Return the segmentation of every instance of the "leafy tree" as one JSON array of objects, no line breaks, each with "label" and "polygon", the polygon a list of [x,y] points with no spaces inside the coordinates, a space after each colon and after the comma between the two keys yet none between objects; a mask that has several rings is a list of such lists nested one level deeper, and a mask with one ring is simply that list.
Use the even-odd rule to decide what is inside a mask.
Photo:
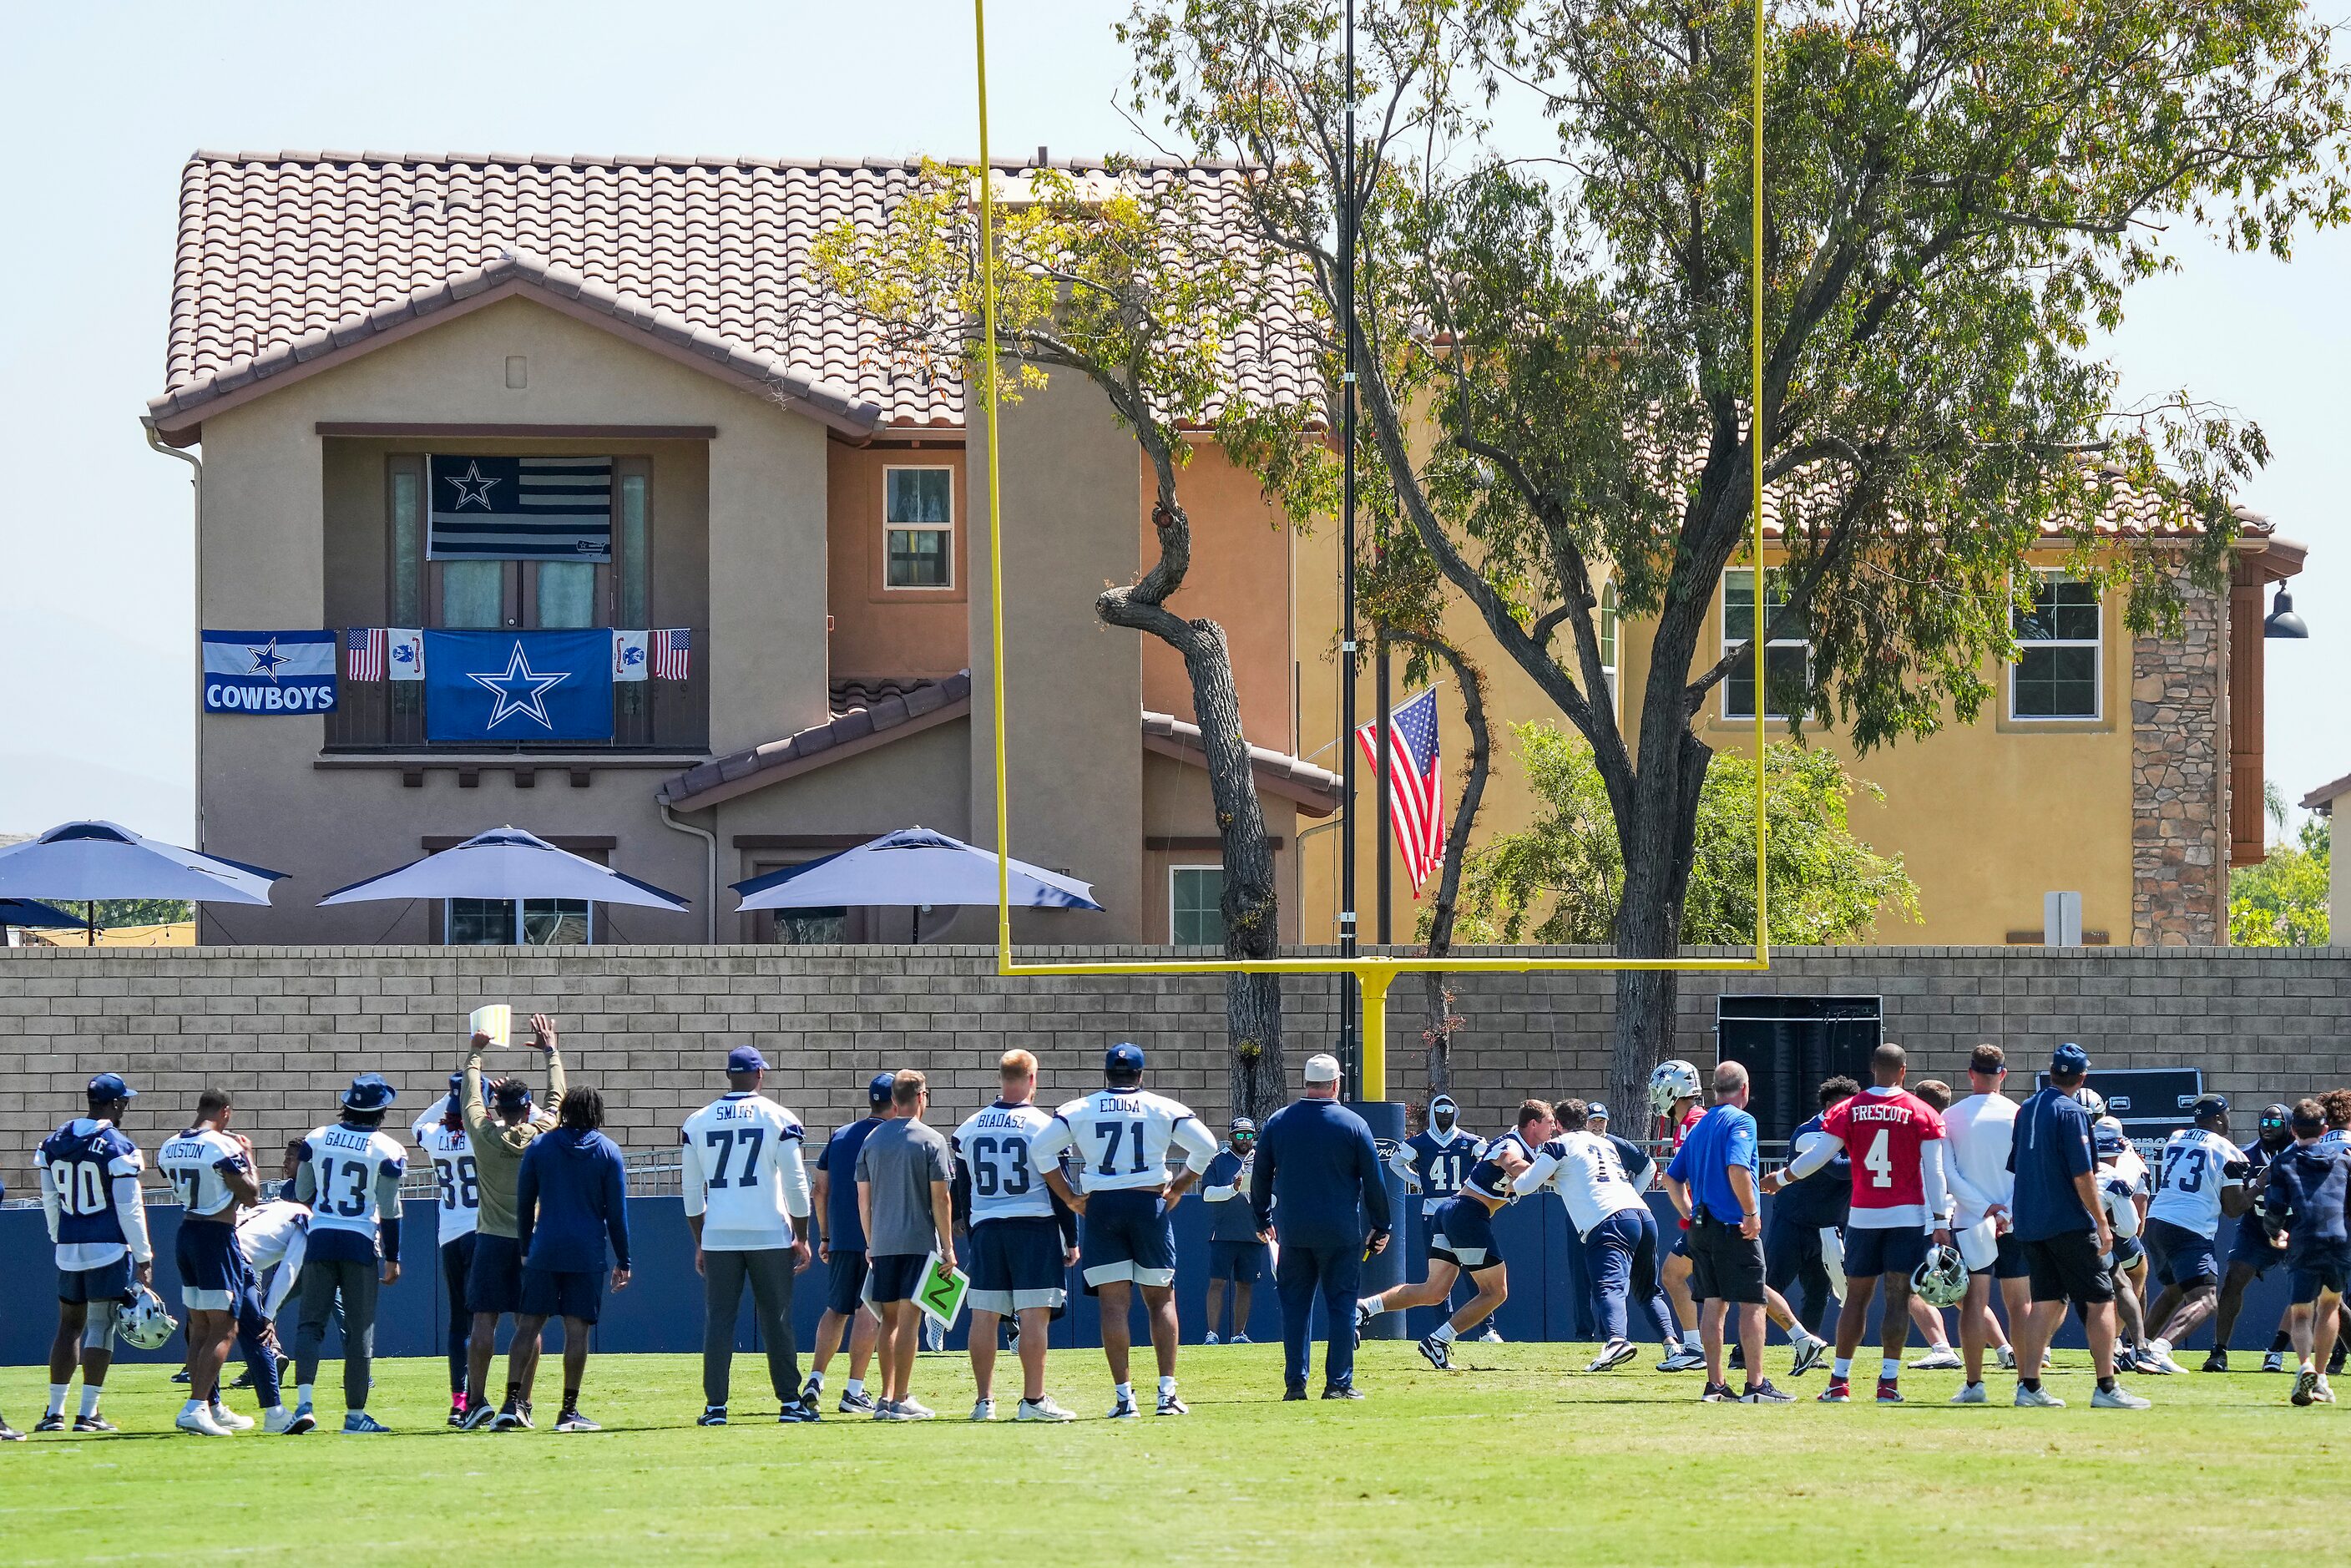
[{"label": "leafy tree", "polygon": [[[2030,585],[2029,551],[2057,540],[2101,587],[2126,587],[2132,631],[2169,625],[2183,592],[2219,587],[2235,528],[2233,488],[2267,454],[2261,433],[2187,395],[2126,406],[2092,338],[2118,320],[2130,286],[2170,266],[2166,236],[2196,226],[2284,257],[2298,229],[2345,216],[2346,76],[2330,61],[2328,30],[2294,0],[1829,0],[1766,14],[1765,242],[1750,253],[1750,7],[1697,0],[1361,0],[1354,78],[1342,68],[1342,0],[1140,0],[1123,31],[1135,51],[1134,108],[1167,119],[1199,153],[1239,156],[1263,238],[1312,278],[1328,366],[1345,289],[1333,236],[1360,214],[1356,357],[1369,451],[1437,570],[1586,744],[1624,873],[1610,929],[1623,957],[1672,956],[1694,893],[1710,748],[1690,721],[1746,653],[1712,649],[1711,602],[1749,535],[1755,469],[1776,487],[1780,603],[1763,632],[1810,639],[1794,708],[1866,747],[1977,718]],[[1610,1094],[1629,1097],[1673,1041],[1677,977],[1631,969],[1619,976]],[[1596,606],[1604,580],[1652,635],[1648,675],[1621,726],[1603,690]],[[1556,131],[1552,157],[1513,158],[1486,127],[1503,114],[1542,116]],[[1766,292],[1760,408],[1750,381],[1748,289],[1760,270]]]},{"label": "leafy tree", "polygon": [[2230,885],[2230,942],[2244,946],[2323,946],[2331,945],[2330,913],[2331,820],[2314,815],[2304,821],[2294,841],[2274,843],[2262,862],[2233,870]]},{"label": "leafy tree", "polygon": [[[1286,477],[1322,405],[1251,400],[1239,371],[1264,348],[1264,319],[1282,314],[1287,295],[1232,238],[1212,188],[1113,160],[1098,176],[1039,168],[1005,182],[995,209],[997,263],[996,348],[1007,360],[998,395],[1008,404],[1060,371],[1080,376],[1096,389],[1148,461],[1155,488],[1152,517],[1159,555],[1134,583],[1105,589],[1095,603],[1101,621],[1155,636],[1183,656],[1203,739],[1222,853],[1225,952],[1238,958],[1272,957],[1279,947],[1279,917],[1272,852],[1247,752],[1227,635],[1215,620],[1180,615],[1166,603],[1186,583],[1195,545],[1178,483],[1198,434],[1251,456],[1258,468]],[[956,376],[977,389],[983,324],[976,169],[928,163],[878,225],[845,222],[819,239],[810,270],[872,330],[893,361],[925,377]],[[1232,975],[1227,1002],[1235,1113],[1263,1116],[1287,1099],[1278,975]],[[1283,491],[1292,522],[1301,522],[1322,496],[1311,483],[1293,479]],[[1105,504],[1100,526],[1132,534],[1133,512]]]},{"label": "leafy tree", "polygon": [[[1538,820],[1523,831],[1502,835],[1471,857],[1464,925],[1472,942],[1595,944],[1613,940],[1625,873],[1604,783],[1580,738],[1538,720],[1515,727],[1531,786],[1542,809]],[[1854,779],[1835,757],[1823,750],[1779,741],[1766,747],[1769,933],[1774,945],[1829,945],[1867,938],[1886,915],[1915,922],[1919,918],[1917,890],[1899,855],[1881,855],[1852,832],[1847,808],[1854,794],[1882,801],[1877,786]],[[1736,754],[1713,758],[1698,805],[1693,872],[1679,939],[1687,945],[1740,946],[1751,943],[1755,920],[1754,760]]]}]

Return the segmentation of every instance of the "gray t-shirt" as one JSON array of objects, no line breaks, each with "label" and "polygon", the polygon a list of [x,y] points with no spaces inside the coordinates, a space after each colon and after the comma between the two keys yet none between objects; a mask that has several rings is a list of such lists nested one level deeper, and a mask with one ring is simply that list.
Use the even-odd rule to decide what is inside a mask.
[{"label": "gray t-shirt", "polygon": [[909,1118],[893,1118],[883,1123],[862,1144],[856,1166],[855,1179],[870,1186],[871,1215],[867,1228],[868,1255],[925,1255],[939,1244],[933,1216],[931,1183],[951,1181],[952,1170],[948,1139],[930,1125]]}]

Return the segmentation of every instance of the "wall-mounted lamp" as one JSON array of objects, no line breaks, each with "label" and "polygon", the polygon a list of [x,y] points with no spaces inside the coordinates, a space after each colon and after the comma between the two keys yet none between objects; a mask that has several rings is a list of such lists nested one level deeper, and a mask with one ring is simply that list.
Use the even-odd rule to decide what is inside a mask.
[{"label": "wall-mounted lamp", "polygon": [[2311,636],[2306,624],[2294,611],[2291,596],[2282,583],[2275,597],[2273,610],[2263,622],[2264,638],[2271,639],[2304,640]]}]

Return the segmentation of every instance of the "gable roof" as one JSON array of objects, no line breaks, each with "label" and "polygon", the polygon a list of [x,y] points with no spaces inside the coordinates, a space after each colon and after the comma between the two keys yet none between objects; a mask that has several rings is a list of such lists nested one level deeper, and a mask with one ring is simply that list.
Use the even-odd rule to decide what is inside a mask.
[{"label": "gable roof", "polygon": [[[960,380],[893,364],[844,307],[810,278],[806,261],[818,236],[846,220],[875,226],[920,181],[921,160],[759,160],[656,156],[197,152],[183,168],[162,423],[183,428],[204,402],[455,303],[507,260],[531,283],[664,336],[815,405],[899,425],[960,427],[965,414]],[[1228,350],[1233,373],[1256,397],[1303,398],[1313,386],[1308,357],[1275,310]],[[1139,166],[1139,178],[1201,191],[1206,217],[1242,233],[1238,166],[1161,160]],[[1055,164],[1083,175],[1102,163],[1072,160]],[[1007,173],[1033,165],[1000,161]]]}]

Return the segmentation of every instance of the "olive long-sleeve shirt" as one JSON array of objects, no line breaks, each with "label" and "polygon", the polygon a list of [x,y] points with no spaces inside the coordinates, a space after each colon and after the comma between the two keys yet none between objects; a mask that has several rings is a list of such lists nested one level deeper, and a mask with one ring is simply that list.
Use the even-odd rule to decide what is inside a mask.
[{"label": "olive long-sleeve shirt", "polygon": [[[537,1108],[532,1116],[517,1124],[505,1124],[491,1113],[486,1104],[481,1052],[470,1052],[464,1068],[463,1117],[477,1169],[480,1195],[479,1232],[518,1240],[517,1186],[522,1158],[537,1137],[555,1125],[555,1116],[548,1105]],[[548,1051],[549,1104],[559,1104],[566,1092],[567,1082],[559,1051]]]}]

